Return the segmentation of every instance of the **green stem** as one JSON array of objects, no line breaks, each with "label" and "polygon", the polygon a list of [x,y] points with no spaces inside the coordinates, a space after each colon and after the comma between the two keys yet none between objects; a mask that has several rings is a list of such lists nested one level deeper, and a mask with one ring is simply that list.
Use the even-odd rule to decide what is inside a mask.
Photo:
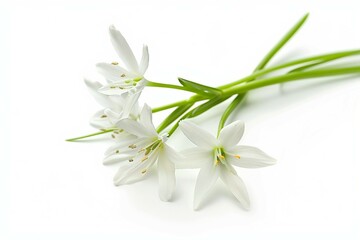
[{"label": "green stem", "polygon": [[186,91],[194,93],[194,91],[183,86],[176,85],[170,84],[160,83],[156,82],[148,81],[146,85],[148,87],[157,87],[162,88],[175,89],[179,90]]},{"label": "green stem", "polygon": [[332,61],[337,60],[341,58],[348,57],[360,54],[360,50],[354,50],[350,51],[346,51],[334,53],[315,56],[296,60],[283,64],[268,68],[254,72],[254,73],[243,78],[225,85],[220,86],[219,88],[223,90],[239,84],[243,83],[272,72],[279,70],[297,65],[311,62],[310,63],[318,65]]},{"label": "green stem", "polygon": [[258,65],[255,69],[254,72],[255,72],[263,68],[284,45],[289,41],[292,37],[301,27],[307,19],[309,15],[309,13],[307,13],[288,31],[285,35],[270,51]]},{"label": "green stem", "polygon": [[[253,75],[256,75],[256,72],[260,77],[259,73],[268,63],[276,54],[277,52],[281,50],[284,45],[295,35],[305,22],[309,15],[310,14],[307,14],[299,20],[281,39],[268,53],[260,62],[253,72]],[[223,114],[219,122],[218,129],[218,137],[219,135],[221,130],[224,126],[228,117],[229,117],[232,112],[236,107],[244,98],[246,95],[246,93],[242,93],[237,96],[233,101],[226,109]],[[248,78],[244,81],[251,81],[255,80],[257,76],[252,76],[254,77]],[[265,71],[262,71],[263,75]]]},{"label": "green stem", "polygon": [[[307,63],[319,65],[328,62],[340,59],[340,58],[349,57],[360,54],[360,50],[351,50],[349,51],[345,51],[326,54],[309,57],[296,60],[285,63],[254,72],[254,73],[245,77],[235,81],[218,87],[219,89],[224,90],[240,84],[246,82],[254,80],[254,79],[269,73],[294,66]],[[178,106],[189,102],[186,100],[181,100],[183,101],[176,102],[155,108],[153,110],[154,113]],[[199,97],[199,95],[194,95],[190,98]],[[207,98],[202,98],[203,100]],[[195,100],[198,101],[200,100]]]},{"label": "green stem", "polygon": [[200,105],[188,112],[183,115],[174,125],[170,130],[168,133],[169,138],[175,131],[178,127],[179,126],[179,122],[183,120],[188,118],[192,118],[198,116],[215,106],[228,99],[230,97],[226,96],[217,96]]},{"label": "green stem", "polygon": [[246,93],[241,93],[243,94],[238,94],[238,95],[229,105],[224,112],[219,122],[218,129],[217,137],[218,136],[219,136],[221,130],[224,126],[226,121],[230,115],[233,111],[244,98],[246,95]]},{"label": "green stem", "polygon": [[157,128],[157,132],[159,133],[181,116],[184,113],[193,106],[194,103],[187,103],[189,104],[185,104],[178,107],[166,118],[161,122]]},{"label": "green stem", "polygon": [[86,138],[99,135],[111,132],[115,130],[116,129],[109,129],[105,130],[98,132],[82,136],[68,139],[65,140],[71,142]]},{"label": "green stem", "polygon": [[186,104],[187,102],[188,104],[188,100],[183,100],[176,102],[165,105],[158,107],[152,109],[153,114],[154,113],[162,111],[168,109],[182,105]]},{"label": "green stem", "polygon": [[284,75],[259,80],[242,85],[238,86],[234,86],[233,88],[227,89],[224,92],[224,96],[231,96],[235,94],[243,93],[254,89],[271,85],[291,81],[303,79],[334,76],[341,75],[346,75],[351,74],[360,73],[360,66],[351,67],[334,69],[319,69],[311,71],[305,72],[297,72],[291,73]]}]

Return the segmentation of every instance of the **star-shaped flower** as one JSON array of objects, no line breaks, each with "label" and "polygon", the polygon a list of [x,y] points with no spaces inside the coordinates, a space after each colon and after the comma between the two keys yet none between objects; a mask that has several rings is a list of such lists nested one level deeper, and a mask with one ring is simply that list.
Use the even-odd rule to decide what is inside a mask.
[{"label": "star-shaped flower", "polygon": [[243,135],[244,129],[244,123],[240,121],[236,121],[228,125],[221,130],[218,138],[215,138],[212,134],[189,121],[182,121],[179,126],[186,137],[199,147],[188,150],[184,153],[187,158],[186,163],[190,166],[197,167],[201,167],[196,183],[194,197],[194,209],[198,209],[203,199],[219,177],[239,201],[246,210],[250,207],[250,203],[247,191],[245,185],[234,169],[232,165],[245,168],[256,168],[263,167],[275,164],[276,160],[270,157],[260,150],[254,147],[237,145]]},{"label": "star-shaped flower", "polygon": [[113,26],[109,27],[110,38],[113,46],[119,57],[123,63],[126,67],[124,68],[120,66],[118,62],[108,63],[98,63],[97,67],[100,73],[105,77],[108,82],[109,83],[98,90],[105,94],[112,95],[119,95],[130,91],[134,92],[141,91],[146,84],[147,80],[143,77],[148,67],[149,61],[149,57],[148,48],[145,44],[143,47],[142,57],[140,63],[138,63],[132,51],[127,42],[120,32]]},{"label": "star-shaped flower", "polygon": [[114,129],[112,137],[118,140],[129,137],[129,134],[125,133],[122,129],[118,129],[116,125],[117,122],[124,118],[138,119],[140,112],[138,101],[139,96],[140,92],[134,94],[112,95],[107,95],[99,92],[98,90],[104,86],[98,82],[93,82],[85,78],[85,83],[91,93],[95,99],[103,108],[95,113],[90,120],[90,124],[94,127],[103,130],[110,129]]},{"label": "star-shaped flower", "polygon": [[167,138],[167,134],[159,135],[156,130],[152,122],[152,115],[151,108],[145,104],[140,114],[139,120],[129,119],[120,120],[117,124],[117,126],[133,136],[122,142],[116,144],[108,149],[104,160],[104,164],[109,164],[122,162],[122,165],[119,169],[114,178],[114,184],[117,186],[141,180],[148,172],[152,166],[156,164],[158,174],[159,186],[159,196],[161,200],[166,201],[170,200],[175,187],[175,167],[173,161],[178,161],[180,157],[176,151],[168,145],[166,144]]}]

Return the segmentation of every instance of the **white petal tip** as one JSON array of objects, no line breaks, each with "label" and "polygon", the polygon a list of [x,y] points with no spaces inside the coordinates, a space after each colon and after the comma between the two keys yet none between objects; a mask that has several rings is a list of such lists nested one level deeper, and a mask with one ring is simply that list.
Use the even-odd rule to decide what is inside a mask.
[{"label": "white petal tip", "polygon": [[116,178],[115,179],[114,177],[113,182],[115,186],[120,186],[125,184],[122,179]]},{"label": "white petal tip", "polygon": [[160,200],[164,202],[169,202],[171,200],[171,196],[165,196],[159,195]]},{"label": "white petal tip", "polygon": [[242,204],[242,208],[243,207],[245,211],[250,211],[250,204],[245,204],[247,205]]}]

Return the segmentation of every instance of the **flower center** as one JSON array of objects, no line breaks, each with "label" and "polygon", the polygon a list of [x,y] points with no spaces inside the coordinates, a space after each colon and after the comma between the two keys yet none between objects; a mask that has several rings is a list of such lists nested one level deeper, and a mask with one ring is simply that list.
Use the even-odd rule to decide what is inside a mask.
[{"label": "flower center", "polygon": [[223,149],[221,148],[215,148],[214,151],[214,161],[215,165],[219,165],[220,163],[225,165],[226,163],[225,153]]},{"label": "flower center", "polygon": [[[112,84],[110,85],[110,89],[115,89],[117,88],[122,90],[126,89],[130,89],[136,86],[143,78],[142,76],[134,78],[129,78]],[[121,74],[120,76],[121,78],[125,78],[127,77],[126,74]]]}]

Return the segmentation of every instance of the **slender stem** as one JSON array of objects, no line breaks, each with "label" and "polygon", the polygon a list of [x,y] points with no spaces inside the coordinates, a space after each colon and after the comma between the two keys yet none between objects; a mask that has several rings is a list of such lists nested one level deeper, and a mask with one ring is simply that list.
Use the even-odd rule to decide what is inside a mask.
[{"label": "slender stem", "polygon": [[71,142],[86,138],[99,135],[107,133],[114,131],[114,129],[108,129],[98,132],[82,136],[68,139],[65,140]]},{"label": "slender stem", "polygon": [[[309,15],[310,14],[307,14],[299,20],[285,35],[268,53],[260,62],[253,72],[253,75],[258,74],[258,77],[261,71],[276,54],[277,52],[281,50],[284,45],[294,36],[305,22]],[[246,95],[246,93],[242,93],[237,96],[233,101],[226,109],[223,114],[219,122],[218,129],[218,137],[219,135],[221,130],[224,126],[228,117],[229,117],[232,112],[236,107],[244,98]],[[248,78],[244,81],[251,81],[255,80],[257,76],[253,76],[252,78]],[[265,72],[264,70],[262,74]]]},{"label": "slender stem", "polygon": [[180,121],[188,118],[192,118],[198,116],[215,106],[228,99],[230,97],[228,96],[217,96],[219,97],[215,97],[200,105],[188,112],[183,115],[173,126],[168,133],[169,138],[175,131],[178,128],[179,124]]},{"label": "slender stem", "polygon": [[183,100],[176,102],[165,105],[155,108],[152,109],[153,114],[154,113],[162,111],[168,109],[182,105],[186,104],[187,102],[188,104],[188,100]]},{"label": "slender stem", "polygon": [[[345,51],[326,54],[309,57],[296,60],[285,63],[254,72],[254,73],[245,77],[235,81],[218,87],[219,89],[224,90],[240,84],[245,82],[250,81],[256,78],[275,71],[294,66],[307,63],[319,65],[328,62],[340,59],[340,58],[349,57],[356,55],[360,55],[360,50],[352,50],[348,51]],[[182,101],[176,102],[159,107],[153,109],[153,112],[157,112],[178,106],[187,102],[186,99]],[[194,95],[190,98],[192,98],[199,95]]]},{"label": "slender stem", "polygon": [[244,82],[246,82],[269,73],[272,72],[286,68],[301,64],[307,63],[309,62],[313,64],[315,63],[318,65],[328,62],[340,59],[341,58],[352,56],[360,54],[360,50],[353,50],[351,51],[347,51],[334,53],[315,56],[296,60],[283,64],[272,67],[257,71],[252,74],[245,77],[236,81],[220,86],[219,88],[223,90],[233,86],[238,85]]},{"label": "slender stem", "polygon": [[159,133],[181,116],[184,113],[194,105],[194,103],[187,103],[189,104],[185,104],[178,107],[166,118],[161,122],[157,128],[157,132]]},{"label": "slender stem", "polygon": [[254,72],[263,68],[282,47],[289,41],[292,37],[301,27],[307,19],[309,15],[309,13],[307,13],[288,31],[285,35],[270,51],[258,65],[255,69]]},{"label": "slender stem", "polygon": [[246,95],[246,93],[241,93],[243,94],[238,94],[238,95],[229,105],[224,112],[219,122],[218,129],[217,137],[218,136],[219,136],[221,130],[224,126],[226,121],[230,115],[233,111],[244,98]]},{"label": "slender stem", "polygon": [[170,84],[161,83],[150,81],[148,81],[146,86],[149,87],[153,87],[166,88],[175,89],[179,90],[186,91],[194,93],[194,91],[183,86],[176,85]]},{"label": "slender stem", "polygon": [[311,71],[305,72],[297,72],[291,73],[284,75],[259,80],[242,85],[238,86],[234,86],[233,88],[227,89],[224,92],[224,96],[231,96],[235,94],[246,92],[250,90],[275,84],[296,80],[313,78],[333,76],[360,73],[360,66],[356,66],[354,67],[341,68],[333,69],[319,69]]}]

